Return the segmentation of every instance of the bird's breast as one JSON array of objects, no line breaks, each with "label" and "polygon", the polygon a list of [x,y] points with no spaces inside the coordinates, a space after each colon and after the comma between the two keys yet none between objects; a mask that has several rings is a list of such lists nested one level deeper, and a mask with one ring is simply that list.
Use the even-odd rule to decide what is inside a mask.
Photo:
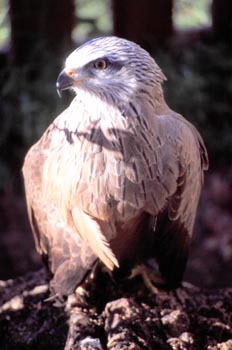
[{"label": "bird's breast", "polygon": [[87,129],[80,128],[74,131],[67,131],[67,127],[62,129],[60,125],[53,134],[53,138],[44,167],[44,194],[47,196],[51,195],[61,208],[70,208],[77,207],[89,214],[102,220],[108,220],[112,219],[120,221],[127,221],[135,215],[143,206],[146,199],[141,183],[144,176],[146,177],[147,169],[146,159],[142,157],[142,145],[140,141],[133,132],[122,123],[117,127],[112,123],[92,123]]}]

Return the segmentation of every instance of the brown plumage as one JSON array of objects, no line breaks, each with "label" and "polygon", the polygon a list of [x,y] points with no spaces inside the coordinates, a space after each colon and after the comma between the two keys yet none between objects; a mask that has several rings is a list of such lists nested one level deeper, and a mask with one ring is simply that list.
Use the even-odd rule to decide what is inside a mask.
[{"label": "brown plumage", "polygon": [[178,286],[184,271],[203,178],[203,172],[208,166],[207,152],[197,129],[180,115],[171,110],[164,101],[161,84],[165,77],[155,62],[148,53],[132,42],[114,37],[107,37],[92,40],[75,51],[67,58],[65,68],[58,77],[57,86],[59,91],[70,88],[75,91],[76,96],[70,106],[54,120],[37,143],[31,148],[26,156],[23,170],[28,211],[35,238],[37,250],[47,257],[53,277],[51,286],[55,293],[62,295],[70,294],[79,285],[98,259],[110,270],[121,268],[145,261],[150,258],[156,258],[165,282],[171,287]]}]

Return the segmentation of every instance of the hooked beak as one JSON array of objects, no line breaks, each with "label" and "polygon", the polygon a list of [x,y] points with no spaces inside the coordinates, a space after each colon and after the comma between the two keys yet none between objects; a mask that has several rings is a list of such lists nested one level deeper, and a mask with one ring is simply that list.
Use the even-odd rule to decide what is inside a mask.
[{"label": "hooked beak", "polygon": [[66,90],[73,86],[75,79],[74,80],[75,74],[74,70],[66,70],[64,69],[59,75],[57,79],[56,86],[57,92],[60,98],[61,96],[62,98],[62,91],[65,90]]}]

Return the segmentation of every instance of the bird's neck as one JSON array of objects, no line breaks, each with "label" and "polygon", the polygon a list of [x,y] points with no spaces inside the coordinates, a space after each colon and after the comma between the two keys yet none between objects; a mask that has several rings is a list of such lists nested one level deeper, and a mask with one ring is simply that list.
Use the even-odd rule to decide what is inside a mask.
[{"label": "bird's neck", "polygon": [[68,126],[69,130],[88,130],[90,126],[93,127],[98,127],[99,124],[116,122],[120,119],[130,119],[130,126],[133,121],[137,124],[136,119],[148,119],[149,115],[155,118],[156,115],[165,114],[169,109],[164,99],[163,92],[161,86],[157,86],[149,89],[148,88],[139,90],[135,95],[127,99],[127,98],[119,102],[110,100],[109,101],[94,94],[80,91],[74,99],[69,108],[70,110],[70,118],[64,122],[69,124]]},{"label": "bird's neck", "polygon": [[153,119],[157,116],[167,113],[170,109],[167,104],[166,104],[161,85],[156,87],[149,88],[139,90],[135,96],[132,96],[130,101],[126,101],[123,105],[123,102],[119,107],[121,113],[127,117],[132,118],[147,119],[151,118]]}]

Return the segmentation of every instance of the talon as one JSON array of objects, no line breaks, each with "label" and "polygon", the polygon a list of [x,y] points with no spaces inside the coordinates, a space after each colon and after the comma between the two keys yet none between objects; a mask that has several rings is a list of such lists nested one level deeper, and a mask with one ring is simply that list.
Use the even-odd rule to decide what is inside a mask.
[{"label": "talon", "polygon": [[160,286],[164,284],[164,280],[153,271],[150,270],[146,265],[143,264],[139,265],[138,265],[133,268],[129,277],[129,279],[132,279],[140,275],[143,280],[145,286],[150,290],[152,294],[157,294],[159,293],[159,289],[153,284],[156,284]]}]

